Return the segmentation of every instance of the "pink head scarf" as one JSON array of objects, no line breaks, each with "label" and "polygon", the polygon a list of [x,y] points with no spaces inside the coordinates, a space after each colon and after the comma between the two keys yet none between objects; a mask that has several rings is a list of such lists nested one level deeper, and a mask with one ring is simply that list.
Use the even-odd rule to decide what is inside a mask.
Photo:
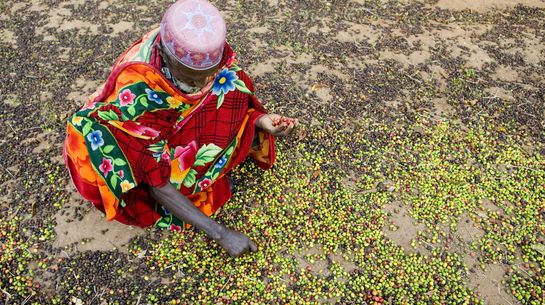
[{"label": "pink head scarf", "polygon": [[218,9],[206,0],[179,0],[169,7],[163,17],[160,27],[162,44],[166,48],[170,55],[189,68],[196,70],[206,70],[216,65],[221,61],[226,35],[226,28],[224,20]]}]

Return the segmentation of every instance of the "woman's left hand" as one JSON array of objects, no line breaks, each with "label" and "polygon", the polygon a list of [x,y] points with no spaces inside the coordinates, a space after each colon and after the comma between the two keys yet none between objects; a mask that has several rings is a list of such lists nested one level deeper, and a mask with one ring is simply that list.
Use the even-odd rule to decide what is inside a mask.
[{"label": "woman's left hand", "polygon": [[282,116],[277,114],[264,114],[256,121],[255,126],[265,131],[274,136],[287,136],[291,134],[295,128],[299,123],[298,119],[291,118]]}]

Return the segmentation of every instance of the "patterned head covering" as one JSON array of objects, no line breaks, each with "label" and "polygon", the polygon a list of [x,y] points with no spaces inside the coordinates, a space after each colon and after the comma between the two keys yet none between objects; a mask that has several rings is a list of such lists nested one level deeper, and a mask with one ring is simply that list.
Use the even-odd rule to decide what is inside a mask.
[{"label": "patterned head covering", "polygon": [[186,66],[195,70],[206,70],[216,65],[221,61],[226,35],[226,26],[223,18],[218,9],[206,0],[179,0],[170,6],[163,17],[160,27],[162,44],[169,53],[173,57]]}]

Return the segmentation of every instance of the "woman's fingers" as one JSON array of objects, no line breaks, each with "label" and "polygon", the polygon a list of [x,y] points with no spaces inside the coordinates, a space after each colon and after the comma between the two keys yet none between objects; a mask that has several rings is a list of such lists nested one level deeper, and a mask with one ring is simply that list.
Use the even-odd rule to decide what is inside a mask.
[{"label": "woman's fingers", "polygon": [[280,115],[274,114],[268,114],[267,117],[269,121],[272,126],[268,127],[269,133],[275,136],[286,136],[291,134],[295,127],[299,124],[299,120],[294,118],[285,117]]},{"label": "woman's fingers", "polygon": [[230,233],[225,240],[223,240],[220,244],[226,249],[230,256],[234,257],[238,257],[246,253],[252,252],[256,252],[258,250],[257,246],[253,241],[243,234],[239,232],[231,230],[230,229]]},{"label": "woman's fingers", "polygon": [[297,125],[297,123],[296,121],[293,121],[282,131],[281,135],[283,136],[287,136],[291,134]]},{"label": "woman's fingers", "polygon": [[233,257],[238,257],[246,253],[251,252],[255,252],[258,250],[257,246],[254,242],[249,239],[248,240],[248,244],[244,247],[239,250],[239,251],[229,254]]},{"label": "woman's fingers", "polygon": [[282,133],[288,126],[289,125],[285,123],[281,123],[273,127],[273,135],[277,136],[282,134]]}]

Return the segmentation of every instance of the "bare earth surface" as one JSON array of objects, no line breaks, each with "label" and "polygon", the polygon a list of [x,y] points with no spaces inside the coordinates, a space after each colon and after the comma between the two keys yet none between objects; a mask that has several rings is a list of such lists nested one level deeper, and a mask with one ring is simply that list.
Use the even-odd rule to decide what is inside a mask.
[{"label": "bare earth surface", "polygon": [[[238,226],[261,244],[264,254],[254,259],[231,260],[199,232],[181,233],[182,237],[152,229],[133,228],[109,221],[77,195],[61,160],[65,121],[107,77],[115,58],[145,32],[156,26],[170,1],[0,1],[0,304],[277,303],[285,297],[294,303],[423,304],[447,298],[442,293],[462,293],[447,304],[544,304],[545,223],[543,141],[545,139],[545,0],[336,1],[213,1],[226,17],[229,38],[242,66],[255,81],[257,94],[271,110],[301,118],[302,131],[292,139],[280,141],[279,150],[284,151],[275,170],[280,176],[285,169],[302,162],[301,173],[309,172],[310,181],[340,177],[348,190],[367,201],[353,201],[362,206],[361,216],[376,220],[376,232],[361,242],[353,231],[355,224],[338,232],[350,232],[346,246],[321,231],[336,232],[333,217],[317,214],[298,226],[293,225],[308,211],[319,210],[320,200],[334,201],[338,188],[330,189],[331,199],[309,197],[316,206],[300,214],[283,214],[290,224],[274,222],[276,198],[238,172],[238,192],[231,207],[218,214],[220,221]],[[446,165],[444,170],[421,161],[426,153],[415,153],[432,141],[412,142],[413,136],[433,139],[440,121],[453,127],[432,148],[457,147],[473,130],[488,126],[481,140],[495,147],[504,141],[515,148],[504,155],[494,149],[460,148],[479,152],[461,163],[480,165],[460,172],[459,177],[447,176],[458,170]],[[443,288],[441,276],[449,276],[422,272],[433,284],[412,285],[408,275],[405,285],[379,275],[391,269],[365,272],[371,264],[399,269],[435,260],[456,263],[445,267],[458,277],[455,288]],[[429,186],[437,199],[463,193],[466,172],[476,176],[473,186],[484,191],[450,209],[450,200],[424,210],[428,190],[420,184],[417,192],[413,185],[445,174],[441,181],[451,187],[441,194],[442,184]],[[493,198],[491,185],[485,183],[488,160],[499,174],[489,181],[504,181],[497,189],[512,189],[513,196]],[[325,151],[324,159],[305,163],[302,147]],[[509,175],[528,162],[532,168],[509,183]],[[274,219],[268,226],[251,223],[256,210],[262,219]],[[266,241],[281,236],[294,243],[282,246]],[[456,153],[446,154],[442,161],[456,165]],[[287,228],[301,229],[300,241]],[[240,270],[230,266],[259,266],[254,269]],[[270,174],[255,179],[267,185]],[[396,149],[410,146],[411,155]],[[305,287],[323,287],[313,294]],[[379,216],[362,216],[373,209]],[[214,277],[222,284],[205,284]],[[430,220],[434,210],[445,210]],[[334,216],[339,206],[327,209]],[[396,256],[406,264],[395,265]]]}]

